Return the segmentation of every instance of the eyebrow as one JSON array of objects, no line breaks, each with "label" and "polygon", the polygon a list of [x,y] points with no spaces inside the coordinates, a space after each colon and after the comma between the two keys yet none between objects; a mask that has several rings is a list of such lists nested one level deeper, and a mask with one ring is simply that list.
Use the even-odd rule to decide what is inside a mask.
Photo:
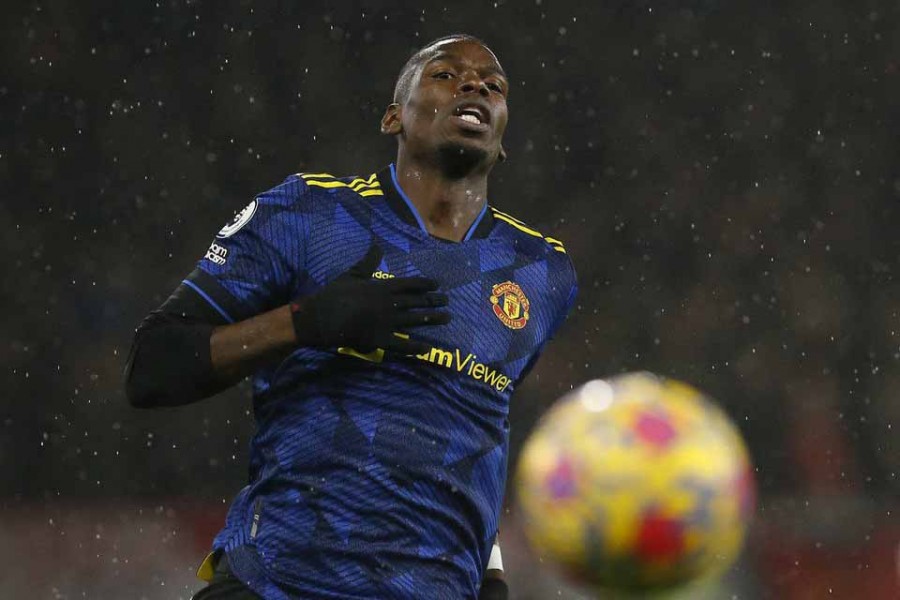
[{"label": "eyebrow", "polygon": [[[428,67],[432,62],[444,60],[449,62],[458,61],[458,59],[453,55],[445,51],[440,51],[423,63],[423,69]],[[479,69],[480,73],[491,74],[501,75],[504,79],[509,79],[502,67],[495,63],[483,69]]]}]

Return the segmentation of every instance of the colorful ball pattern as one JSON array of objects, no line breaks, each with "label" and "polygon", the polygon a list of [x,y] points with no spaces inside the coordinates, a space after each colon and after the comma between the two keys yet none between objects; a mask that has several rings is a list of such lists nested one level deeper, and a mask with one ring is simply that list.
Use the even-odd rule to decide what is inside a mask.
[{"label": "colorful ball pattern", "polygon": [[744,442],[727,415],[696,389],[677,381],[660,378],[648,373],[635,373],[589,382],[558,401],[545,415],[524,446],[516,472],[517,499],[522,511],[525,531],[535,555],[553,564],[575,584],[608,589],[639,591],[667,589],[726,570],[737,557],[756,502],[752,468]]}]

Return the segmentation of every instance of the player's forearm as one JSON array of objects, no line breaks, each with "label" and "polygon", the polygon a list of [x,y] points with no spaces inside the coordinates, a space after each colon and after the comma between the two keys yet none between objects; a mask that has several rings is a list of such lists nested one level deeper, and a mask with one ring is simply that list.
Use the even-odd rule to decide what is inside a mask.
[{"label": "player's forearm", "polygon": [[281,359],[297,345],[297,341],[289,305],[285,305],[266,313],[261,314],[241,322],[217,327],[213,331],[209,341],[212,371],[218,380],[229,385],[252,373],[266,363]]},{"label": "player's forearm", "polygon": [[130,403],[137,408],[173,407],[192,403],[215,394],[229,387],[268,361],[278,360],[296,344],[289,310],[286,306],[238,323],[218,326],[202,321],[180,319],[171,314],[156,312],[146,319],[136,334],[126,370],[125,390]]},{"label": "player's forearm", "polygon": [[125,393],[131,405],[138,408],[151,408],[184,405],[214,394],[218,389],[210,364],[209,341],[214,325],[200,322],[183,322],[158,312],[148,317],[137,331],[129,356],[125,373]]}]

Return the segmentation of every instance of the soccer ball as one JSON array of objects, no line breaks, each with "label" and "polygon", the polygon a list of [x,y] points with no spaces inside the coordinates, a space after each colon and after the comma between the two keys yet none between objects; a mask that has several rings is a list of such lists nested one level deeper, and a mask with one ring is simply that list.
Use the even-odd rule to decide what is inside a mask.
[{"label": "soccer ball", "polygon": [[591,381],[562,398],[546,414],[524,445],[516,472],[517,496],[527,537],[536,555],[552,564],[574,584],[594,588],[639,592],[668,589],[727,570],[740,550],[755,501],[751,462],[741,436],[724,412],[691,386],[645,373],[635,373],[604,380]]}]

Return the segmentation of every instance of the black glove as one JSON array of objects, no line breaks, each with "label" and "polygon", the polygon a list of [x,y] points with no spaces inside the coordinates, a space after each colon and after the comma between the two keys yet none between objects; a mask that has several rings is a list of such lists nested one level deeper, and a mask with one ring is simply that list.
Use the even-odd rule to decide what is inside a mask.
[{"label": "black glove", "polygon": [[478,600],[508,600],[508,587],[505,581],[499,578],[484,578],[479,593]]},{"label": "black glove", "polygon": [[431,345],[395,335],[414,327],[447,324],[451,318],[450,312],[434,308],[447,306],[448,299],[445,294],[437,292],[438,282],[422,277],[411,277],[374,280],[370,277],[380,262],[383,253],[378,246],[373,245],[364,258],[335,280],[309,296],[299,298],[291,303],[292,319],[299,345],[314,347],[351,347],[357,351],[367,353],[377,348],[406,355],[422,354],[431,350]]}]

